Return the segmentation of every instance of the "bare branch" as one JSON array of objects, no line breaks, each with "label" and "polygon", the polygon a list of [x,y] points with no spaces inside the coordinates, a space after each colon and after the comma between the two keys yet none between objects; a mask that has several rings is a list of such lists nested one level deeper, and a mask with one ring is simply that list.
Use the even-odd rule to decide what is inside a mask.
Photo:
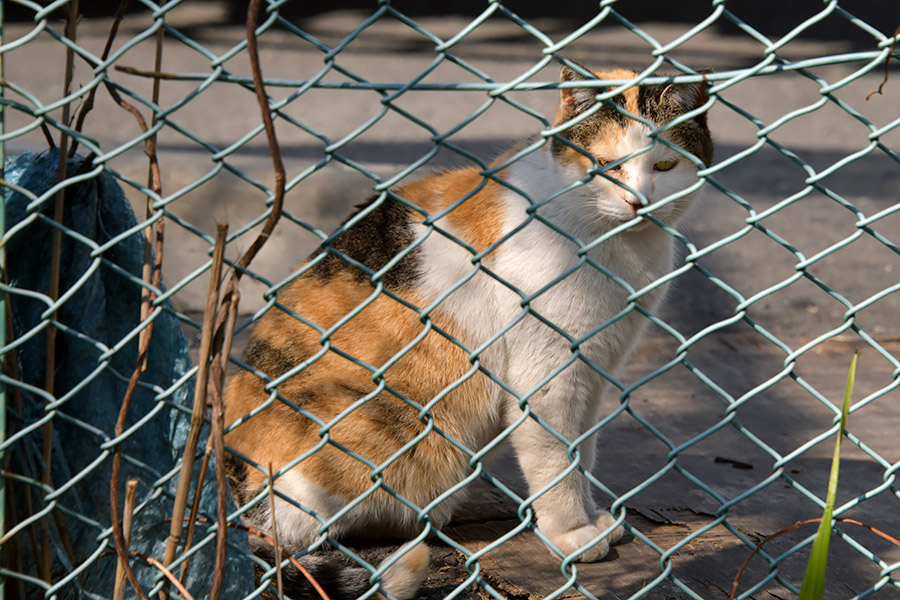
[{"label": "bare branch", "polygon": [[889,78],[889,74],[890,60],[893,56],[898,37],[900,34],[900,26],[898,26],[893,35],[893,40],[890,47],[889,53],[885,59],[883,80],[877,89],[868,94],[865,98],[867,102],[873,95],[877,94],[881,95],[883,88],[887,83]]},{"label": "bare branch", "polygon": [[[121,0],[110,29],[104,49],[101,55],[101,60],[105,61],[108,57],[113,42],[117,34],[119,26],[123,19],[130,0]],[[80,133],[88,113],[92,110],[97,87],[93,87],[90,91],[85,101],[82,105],[78,113],[75,123],[74,129]],[[78,147],[78,142],[76,138],[68,154],[70,158],[75,155]]]},{"label": "bare branch", "polygon": [[[728,600],[734,600],[742,576],[744,571],[752,559],[762,548],[768,542],[776,538],[796,530],[804,526],[822,522],[822,517],[800,521],[773,534],[767,537],[761,542],[757,546],[744,562],[740,568],[734,579],[731,594]],[[853,524],[867,529],[877,535],[900,547],[900,541],[886,533],[876,528],[852,519],[846,518],[839,518],[834,521],[845,523]]]},{"label": "bare branch", "polygon": [[204,421],[211,350],[213,342],[213,323],[218,303],[227,232],[227,225],[219,224],[217,228],[204,317],[193,405],[188,435],[183,455],[174,504],[169,537],[162,565],[168,567],[174,559],[177,546],[182,534],[186,507],[193,474],[194,458]]}]

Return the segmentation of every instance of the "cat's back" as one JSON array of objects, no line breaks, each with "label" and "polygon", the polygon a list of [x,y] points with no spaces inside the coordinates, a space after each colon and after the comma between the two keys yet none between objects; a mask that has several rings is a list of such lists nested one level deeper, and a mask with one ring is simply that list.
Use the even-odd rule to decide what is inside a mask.
[{"label": "cat's back", "polygon": [[372,291],[380,285],[393,294],[421,295],[419,288],[423,274],[432,266],[424,264],[425,260],[436,261],[434,254],[426,256],[423,250],[441,240],[450,241],[472,256],[488,248],[500,238],[505,212],[504,188],[496,182],[485,177],[475,167],[436,173],[404,185],[359,204],[323,248],[316,251],[301,269],[303,274],[279,294],[279,299],[290,306],[303,298],[311,278],[323,284],[345,285],[354,284]]},{"label": "cat's back", "polygon": [[[432,411],[448,433],[476,448],[493,429],[486,385],[481,375],[472,376],[473,364],[465,347],[471,343],[467,327],[427,283],[433,270],[451,264],[472,266],[471,257],[494,242],[500,231],[504,199],[495,193],[497,184],[481,176],[475,168],[434,174],[361,204],[331,239],[300,268],[297,277],[278,292],[276,303],[257,324],[242,359],[251,369],[238,372],[226,391],[226,422],[243,421],[229,435],[229,444],[251,457],[257,450],[271,456],[273,439],[294,440],[294,446],[285,446],[284,456],[271,457],[276,465],[290,462],[299,451],[296,440],[306,440],[300,447],[317,445],[322,422],[339,421],[331,434],[378,464],[422,432],[424,426],[407,398],[424,406],[450,389],[454,391]],[[435,245],[446,242],[461,250],[451,258],[434,252]],[[290,400],[293,406],[272,399],[271,390]],[[363,399],[368,400],[357,408],[350,408]],[[482,422],[471,423],[476,414]]]}]

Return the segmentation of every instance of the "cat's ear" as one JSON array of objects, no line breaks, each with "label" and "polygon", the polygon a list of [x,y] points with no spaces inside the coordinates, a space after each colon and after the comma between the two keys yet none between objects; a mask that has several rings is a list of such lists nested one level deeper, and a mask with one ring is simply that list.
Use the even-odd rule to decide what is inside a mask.
[{"label": "cat's ear", "polygon": [[[557,112],[555,126],[563,123],[573,118],[595,104],[595,96],[601,91],[595,88],[562,88],[560,92],[560,103]],[[564,65],[560,74],[560,83],[583,81],[588,81],[589,78]],[[592,72],[582,67],[587,72]]]},{"label": "cat's ear", "polygon": [[708,101],[709,97],[707,93],[705,83],[695,83],[693,84],[671,84],[664,88],[659,97],[659,103],[662,105],[667,105],[677,109],[680,113],[685,113],[700,107]]}]

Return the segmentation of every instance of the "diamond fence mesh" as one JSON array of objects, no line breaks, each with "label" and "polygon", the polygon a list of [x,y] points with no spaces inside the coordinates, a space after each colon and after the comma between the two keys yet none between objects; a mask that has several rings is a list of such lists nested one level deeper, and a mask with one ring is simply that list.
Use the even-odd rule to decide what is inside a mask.
[{"label": "diamond fence mesh", "polygon": [[[742,575],[736,598],[797,595],[815,527],[768,536],[822,512],[846,369],[856,349],[862,360],[847,430],[838,501],[835,526],[827,597],[887,597],[898,594],[900,495],[897,485],[900,364],[900,214],[899,95],[890,74],[899,15],[887,4],[859,19],[852,2],[799,2],[788,17],[756,22],[727,0],[713,0],[697,22],[648,22],[649,3],[603,0],[587,20],[519,16],[515,2],[488,2],[470,16],[418,16],[381,1],[365,9],[295,17],[296,3],[269,1],[247,31],[226,19],[234,8],[222,2],[135,0],[127,11],[77,19],[74,0],[42,4],[18,0],[7,4],[2,46],[4,197],[2,331],[3,374],[2,586],[10,598],[263,597],[274,592],[277,570],[250,553],[241,515],[271,500],[266,491],[239,510],[227,495],[223,461],[221,404],[222,382],[247,366],[240,351],[253,324],[269,311],[281,311],[280,291],[307,270],[302,261],[356,223],[340,224],[354,204],[439,168],[473,166],[497,180],[493,157],[521,140],[512,162],[539,149],[560,133],[551,127],[561,65],[631,68],[634,79],[590,82],[604,102],[633,86],[676,82],[708,85],[710,125],[717,142],[717,160],[697,173],[705,198],[673,236],[679,255],[669,274],[642,290],[618,279],[631,295],[621,311],[640,313],[649,326],[632,359],[612,374],[599,420],[579,440],[565,440],[577,469],[578,443],[598,433],[597,467],[586,475],[598,499],[628,531],[606,560],[586,565],[552,554],[535,523],[530,493],[502,444],[509,431],[483,449],[466,449],[473,473],[440,498],[466,490],[470,497],[447,527],[431,526],[427,507],[415,506],[433,561],[419,597],[725,598],[749,553],[760,550]],[[379,560],[398,545],[392,539],[357,545],[330,537],[328,528],[364,497],[322,524],[313,553],[332,546],[372,572],[370,596],[381,591]],[[371,276],[372,296],[321,335],[322,354],[339,351],[329,338],[355,314],[386,293],[381,279],[402,257]],[[672,283],[667,303],[654,315],[636,301],[663,283]],[[276,379],[260,377],[271,402],[283,402],[277,387],[309,366],[305,361]],[[624,228],[577,242],[580,257]],[[430,327],[430,312],[455,290],[453,286],[416,314]],[[387,465],[359,457],[370,469],[374,492]],[[381,386],[389,366],[359,362]],[[443,214],[426,215],[427,234],[440,235]],[[303,413],[318,423],[323,446],[336,423]],[[133,575],[117,561],[117,543],[128,555]],[[465,348],[476,373],[482,348]],[[516,391],[526,420],[529,392]]]}]

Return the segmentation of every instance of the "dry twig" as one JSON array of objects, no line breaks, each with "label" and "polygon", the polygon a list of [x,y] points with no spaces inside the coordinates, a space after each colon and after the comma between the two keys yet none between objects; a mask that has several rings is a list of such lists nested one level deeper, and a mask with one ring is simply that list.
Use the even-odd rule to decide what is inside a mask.
[{"label": "dry twig", "polygon": [[[274,170],[274,188],[272,209],[259,234],[248,249],[244,252],[235,264],[235,274],[223,295],[222,309],[217,320],[217,329],[224,322],[227,315],[226,305],[230,302],[229,298],[243,273],[270,237],[282,214],[286,176],[280,149],[277,139],[266,93],[259,58],[256,31],[261,0],[250,0],[247,13],[246,34],[248,43],[247,47],[257,100],[260,108]],[[156,80],[178,78],[178,74],[161,72],[158,68],[154,71],[143,70],[127,66],[115,65],[115,70],[135,75],[150,77]],[[120,98],[116,101],[122,102]]]},{"label": "dry twig", "polygon": [[204,422],[209,369],[213,337],[213,324],[218,303],[227,232],[227,225],[218,224],[211,267],[198,362],[193,406],[189,431],[183,455],[174,504],[170,532],[163,564],[166,568],[174,560],[175,552],[183,530],[185,510],[193,474],[194,458]]},{"label": "dry twig", "polygon": [[[146,600],[146,596],[141,589],[134,573],[126,558],[128,554],[127,544],[121,527],[118,503],[118,484],[121,467],[121,442],[114,447],[110,484],[110,507],[113,538],[117,554],[122,559],[126,576],[139,600]],[[137,363],[130,377],[115,426],[114,433],[117,438],[123,433],[129,406],[135,392],[142,370],[141,368],[148,353],[150,338],[146,338],[144,345],[139,348]],[[160,279],[157,271],[154,275],[154,280]],[[154,323],[150,323],[147,328],[152,328]]]},{"label": "dry twig", "polygon": [[[234,523],[228,523],[226,526],[244,531],[261,539],[275,548],[280,552],[287,556],[289,561],[297,568],[315,590],[322,600],[330,600],[330,598],[318,582],[301,563],[282,546],[276,544],[275,540],[270,537],[260,530],[240,524]],[[197,522],[210,522],[208,518],[200,517]]]},{"label": "dry twig", "polygon": [[[127,557],[126,546],[119,519],[118,496],[118,484],[121,465],[121,444],[117,444],[114,449],[110,483],[110,507],[113,538],[118,556],[122,558]],[[128,409],[148,354],[154,322],[147,324],[146,333],[140,337],[137,363],[130,378],[115,427],[115,434],[117,438],[123,431]],[[150,272],[144,271],[145,282],[151,285],[153,289],[159,289],[161,284],[162,262],[164,242],[164,219],[160,218],[156,221],[155,260]],[[144,143],[150,162],[152,189],[158,194],[162,190],[155,143],[151,138]],[[140,112],[133,106],[124,100],[112,86],[106,83],[106,88],[116,103],[135,117],[142,132],[146,133],[148,129],[146,122]],[[125,573],[137,596],[141,600],[146,598],[129,563],[125,560]],[[152,294],[150,300],[155,299]]]},{"label": "dry twig", "polygon": [[[126,577],[140,600],[146,600],[146,596],[143,592],[127,559],[128,554],[126,541],[121,527],[118,503],[118,484],[121,467],[121,442],[114,447],[110,484],[110,507],[113,538],[117,554],[122,561]],[[140,345],[136,364],[128,383],[114,430],[115,437],[119,437],[123,432],[129,406],[135,392],[149,348],[150,336],[147,336]],[[161,267],[162,239],[161,231],[158,227],[157,238],[156,267]],[[161,277],[161,268],[156,268],[153,273],[153,287],[158,290]],[[146,327],[152,331],[154,323],[152,322]]]},{"label": "dry twig", "polygon": [[[210,595],[211,600],[217,600],[221,587],[225,555],[225,525],[227,525],[225,507],[226,480],[224,470],[224,414],[223,389],[225,369],[230,351],[230,343],[236,318],[239,298],[238,285],[243,272],[249,265],[268,240],[281,216],[286,177],[264,86],[258,51],[256,36],[257,21],[261,0],[251,0],[248,7],[246,30],[249,57],[257,97],[266,133],[274,169],[275,188],[272,209],[260,233],[236,263],[230,280],[223,295],[215,319],[215,355],[212,366],[213,392],[211,396],[213,408],[212,429],[213,445],[216,456],[217,501],[219,529],[217,533],[216,573]],[[220,346],[226,338],[228,347],[223,354]],[[207,335],[208,321],[204,321],[203,337]]]},{"label": "dry twig", "polygon": [[149,556],[143,555],[137,552],[133,551],[130,554],[142,559],[150,565],[161,571],[168,581],[173,584],[185,600],[194,600],[193,596],[187,590],[173,573],[157,560]]},{"label": "dry twig", "polygon": [[[161,196],[162,192],[159,174],[158,158],[155,152],[151,154],[148,152],[148,185],[157,196]],[[147,242],[145,247],[143,273],[145,278],[149,278],[149,274],[152,269],[152,254],[150,250],[150,244],[153,231],[148,227],[145,231]],[[142,291],[141,314],[141,322],[150,316],[152,300],[150,290],[145,287]],[[165,28],[159,28],[157,32],[155,54],[155,66],[157,70],[161,67],[162,55],[162,46],[164,38]],[[159,105],[160,83],[158,79],[153,81],[152,101],[155,106]],[[151,195],[146,196],[145,218],[149,221],[153,212]],[[155,132],[147,140],[148,147],[156,148],[157,138]],[[156,125],[156,116],[154,112],[151,122],[152,127]],[[141,369],[146,370],[147,366],[146,360]],[[140,336],[149,335],[145,330]],[[129,0],[123,0],[124,5]]]},{"label": "dry twig", "polygon": [[[231,298],[231,305],[223,343],[218,339],[213,340],[212,377],[214,384],[211,400],[215,413],[219,412],[222,418],[213,417],[213,430],[209,436],[198,476],[198,484],[196,488],[190,516],[188,520],[188,529],[183,553],[187,553],[191,546],[203,489],[202,483],[205,479],[214,446],[221,444],[221,452],[224,456],[224,414],[221,397],[221,389],[224,384],[225,370],[232,345],[234,329],[236,321],[239,293],[234,293]],[[225,490],[227,486],[227,482],[224,471],[224,461],[218,460],[216,473],[217,485],[217,518],[224,522],[227,518]],[[218,568],[220,561],[223,568],[225,555],[224,544],[227,539],[223,533],[217,533],[217,545],[216,574],[224,571]],[[189,558],[183,562],[179,579],[184,582],[190,562]]]},{"label": "dry twig", "polygon": [[[10,433],[19,430],[23,424],[17,416],[23,414],[20,390],[17,386],[7,386],[13,409],[6,414],[13,417],[7,424]],[[16,350],[12,349],[3,355],[2,370],[12,381],[20,381]],[[10,549],[6,554],[7,564],[13,563],[15,572],[23,572],[23,558],[18,548],[18,544],[14,536],[7,541]],[[18,507],[12,479],[5,478],[10,522],[14,523],[18,522]],[[4,317],[6,322],[7,344],[15,340],[15,335],[9,294],[4,292],[6,309]],[[42,572],[41,559],[34,526],[30,524],[26,527],[29,537],[30,545],[38,572]],[[22,487],[28,516],[34,514],[32,492],[32,486],[28,485]],[[8,473],[12,457],[12,452],[7,451],[3,457],[3,470]],[[25,582],[21,579],[16,582],[16,589],[20,598],[25,598]],[[6,269],[0,269],[0,278],[4,284],[8,285]]]},{"label": "dry twig", "polygon": [[[218,501],[218,518],[220,523],[225,523],[225,503],[226,483],[224,469],[224,415],[222,389],[234,326],[237,315],[237,306],[239,298],[238,285],[241,275],[268,240],[282,214],[285,181],[286,177],[263,82],[255,33],[260,4],[260,0],[251,0],[248,7],[247,26],[248,52],[258,101],[260,108],[275,172],[275,187],[272,209],[259,235],[237,261],[236,265],[217,311],[213,330],[216,343],[213,347],[217,357],[212,363],[213,393],[211,398],[213,402],[213,445],[217,457],[216,470]],[[220,527],[217,539],[217,565],[224,563],[225,545],[224,528]],[[217,568],[210,597],[215,600],[221,588],[221,569]],[[208,336],[209,321],[205,320],[201,341]],[[218,350],[223,340],[227,340],[228,349],[223,353]],[[183,512],[179,515],[173,514],[173,530],[176,521],[184,518]]]},{"label": "dry twig", "polygon": [[[126,494],[124,510],[123,525],[126,547],[130,544],[131,532],[135,499],[138,482],[136,479],[129,479],[126,484]],[[123,600],[125,592],[125,570],[124,566],[125,560],[118,558],[114,589],[114,600]]]},{"label": "dry twig", "polygon": [[[52,242],[48,296],[55,303],[59,296],[62,232],[59,228],[54,228],[52,234]],[[47,329],[47,347],[45,367],[45,389],[51,397],[55,394],[56,346],[57,329],[52,323]],[[51,486],[53,420],[51,419],[43,426],[42,458],[43,462],[42,483],[46,486]],[[41,531],[42,565],[41,577],[48,583],[52,583],[51,564],[51,554],[49,530],[46,520],[41,519]],[[60,133],[60,146],[57,173],[58,182],[64,181],[67,176],[67,163],[66,150],[68,143],[68,135],[63,129]],[[74,0],[69,8],[65,29],[65,37],[75,43],[76,37],[79,0]],[[74,50],[67,46],[63,93],[63,97],[70,95],[74,69]],[[56,194],[54,209],[54,221],[61,224],[64,219],[65,197],[65,187]],[[70,107],[67,102],[62,108],[62,123],[68,123]],[[50,318],[55,321],[56,312]]]},{"label": "dry twig", "polygon": [[[115,434],[118,438],[124,430],[124,425],[130,403],[136,390],[136,386],[147,360],[154,323],[150,322],[139,340],[138,362],[130,378],[115,427]],[[121,465],[121,444],[117,444],[114,449],[110,483],[110,501],[112,528],[114,543],[119,556],[126,556],[126,545],[119,521],[118,500],[118,484]],[[155,259],[152,270],[143,272],[144,276],[153,279],[148,283],[157,290],[161,284],[162,261],[164,234],[164,218],[156,221]],[[147,132],[146,123],[142,116],[135,108],[120,98],[113,88],[108,87],[109,91],[121,106],[136,116],[143,132]],[[154,145],[148,140],[146,146],[151,159],[151,166],[154,170],[154,184],[159,190],[160,180]],[[125,573],[140,600],[147,598],[141,590],[132,569],[126,560]],[[150,301],[155,300],[155,294],[151,294]]]},{"label": "dry twig", "polygon": [[[119,26],[123,19],[130,0],[122,0],[120,3],[115,15],[102,53],[100,58],[103,62],[107,59],[113,42],[117,34]],[[86,99],[79,110],[74,127],[76,131],[81,132],[85,120],[88,113],[92,110],[97,87],[93,87],[90,91]],[[71,157],[74,156],[78,147],[78,141],[76,138],[67,156]]]},{"label": "dry twig", "polygon": [[[225,567],[227,532],[224,526],[227,522],[227,481],[225,471],[224,426],[224,402],[223,393],[227,360],[230,353],[239,300],[239,293],[235,286],[229,297],[229,304],[220,306],[219,313],[225,310],[226,318],[224,325],[216,330],[210,377],[212,382],[210,394],[211,413],[211,432],[212,446],[216,456],[217,510],[218,524],[214,577],[210,594],[210,600],[217,600],[221,591]],[[232,273],[232,283],[236,276]]]},{"label": "dry twig", "polygon": [[282,210],[286,176],[264,85],[260,63],[256,35],[257,20],[262,0],[251,0],[248,7],[246,33],[248,45],[247,45],[257,98],[266,133],[274,169],[275,180],[272,210],[264,225],[262,230],[251,246],[240,258],[237,263],[236,270],[239,277],[242,270],[247,267],[268,239],[281,216]]},{"label": "dry twig", "polygon": [[887,83],[889,78],[889,74],[890,60],[893,56],[898,37],[900,34],[900,26],[898,26],[893,35],[893,40],[890,47],[889,53],[885,59],[883,80],[877,89],[869,93],[866,97],[867,102],[873,95],[877,94],[881,95],[883,88]]},{"label": "dry twig", "polygon": [[[205,481],[212,452],[212,438],[209,436],[200,469],[197,476],[198,484],[195,489],[194,499],[191,508],[191,512],[188,518],[188,529],[185,538],[185,542],[183,550],[183,554],[187,554],[191,547],[195,530],[202,494],[204,487],[201,483]],[[191,556],[188,556],[182,563],[179,575],[179,580],[185,583],[191,561]]]},{"label": "dry twig", "polygon": [[[231,321],[231,328],[236,317],[237,285],[241,275],[268,239],[281,216],[286,176],[262,80],[255,34],[260,0],[251,0],[248,10],[247,26],[248,50],[259,102],[275,171],[275,189],[272,209],[260,233],[251,246],[240,258],[217,311],[218,297],[218,288],[207,296],[207,305],[201,338],[200,358],[191,423],[177,490],[170,534],[162,566],[166,567],[172,562],[182,531],[188,492],[193,472],[193,459],[202,425],[214,331],[220,341],[226,336],[227,322]],[[131,112],[139,122],[143,131],[147,131],[145,122],[137,109],[122,99],[115,89],[107,83],[106,87],[117,103]],[[159,173],[154,140],[147,139],[147,154],[151,157],[151,178],[155,186],[159,184]],[[217,284],[221,277],[221,256],[217,262],[214,256],[210,285]],[[226,484],[222,481],[218,484],[220,496],[220,514],[224,509],[224,501],[221,497]],[[215,448],[218,456],[224,456],[224,444],[219,444],[221,448]],[[114,525],[114,537],[119,551],[119,536]],[[224,553],[217,552],[217,562],[224,560]],[[224,465],[221,459],[217,461],[217,469]],[[217,363],[228,360],[226,353]],[[224,479],[224,470],[221,476],[217,472],[217,480]],[[123,401],[123,412],[128,408]],[[221,249],[224,253],[224,236]],[[217,548],[222,543],[217,540]]]},{"label": "dry twig", "polygon": [[52,137],[52,135],[46,123],[42,121],[40,125],[40,128],[43,134],[48,145],[48,148],[52,150],[56,148],[56,144]]},{"label": "dry twig", "polygon": [[[767,537],[757,545],[741,566],[734,579],[729,600],[734,600],[742,576],[744,571],[752,559],[762,548],[766,544],[770,541],[776,538],[796,530],[804,526],[822,522],[822,517],[797,522],[797,523],[778,531]],[[886,533],[876,528],[848,518],[839,518],[834,521],[857,525],[862,527],[883,538],[900,548],[900,541]]]},{"label": "dry twig", "polygon": [[161,79],[176,80],[180,79],[178,74],[165,72],[141,69],[125,65],[114,65],[115,70],[126,74],[157,79]]}]

